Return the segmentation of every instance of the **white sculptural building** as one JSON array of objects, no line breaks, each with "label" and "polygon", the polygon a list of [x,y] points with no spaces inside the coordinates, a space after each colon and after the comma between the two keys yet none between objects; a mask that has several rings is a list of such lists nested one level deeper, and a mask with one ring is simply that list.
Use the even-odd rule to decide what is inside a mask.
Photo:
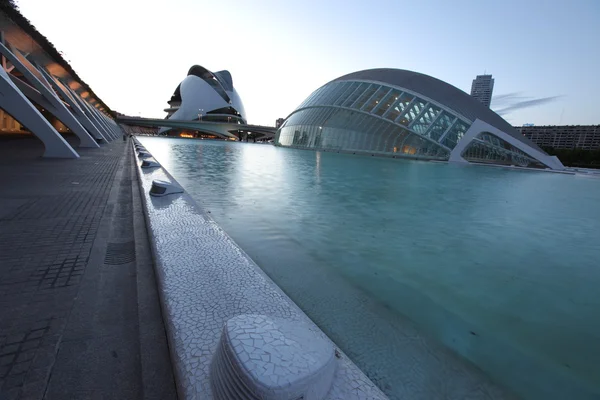
[{"label": "white sculptural building", "polygon": [[[212,122],[221,122],[246,124],[246,117],[244,107],[240,97],[234,87],[231,74],[225,70],[214,73],[199,65],[194,65],[189,70],[187,76],[177,87],[168,103],[170,107],[164,110],[168,113],[167,119]],[[161,133],[169,129],[163,128]]]}]

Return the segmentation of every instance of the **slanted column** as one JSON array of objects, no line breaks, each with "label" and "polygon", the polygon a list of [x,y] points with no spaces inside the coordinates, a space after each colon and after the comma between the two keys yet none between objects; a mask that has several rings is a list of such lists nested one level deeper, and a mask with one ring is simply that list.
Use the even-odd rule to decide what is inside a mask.
[{"label": "slanted column", "polygon": [[64,86],[78,103],[82,109],[85,113],[103,133],[106,139],[110,141],[114,140],[115,138],[98,119],[96,115],[90,110],[89,106],[86,101],[79,96],[74,90],[70,88],[66,82],[63,82]]},{"label": "slanted column", "polygon": [[69,111],[56,94],[40,72],[19,51],[12,46],[10,51],[4,44],[0,43],[0,53],[10,61],[13,65],[27,80],[32,86],[27,85],[26,83],[20,80],[16,82],[13,81],[29,99],[34,102],[45,108],[73,132],[80,140],[80,147],[87,147],[98,148],[98,145],[85,129]]},{"label": "slanted column", "polygon": [[113,138],[114,139],[118,139],[118,135],[112,130],[106,121],[101,113],[84,99],[82,99],[90,110],[90,111],[104,128]]},{"label": "slanted column", "polygon": [[0,107],[26,127],[37,137],[44,143],[45,150],[43,157],[66,158],[79,158],[78,154],[62,137],[41,114],[35,107],[18,89],[14,84],[4,69],[0,67]]},{"label": "slanted column", "polygon": [[42,67],[38,65],[38,69],[41,73],[52,86],[56,92],[60,94],[61,96],[69,105],[74,116],[95,139],[102,139],[107,142],[107,138],[103,134],[86,115],[77,102],[61,83],[58,80]]}]

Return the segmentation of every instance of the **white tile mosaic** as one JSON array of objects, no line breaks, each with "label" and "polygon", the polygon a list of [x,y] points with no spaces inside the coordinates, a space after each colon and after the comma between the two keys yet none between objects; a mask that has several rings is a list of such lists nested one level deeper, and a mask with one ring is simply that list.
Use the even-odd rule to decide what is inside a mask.
[{"label": "white tile mosaic", "polygon": [[[149,232],[151,236],[156,265],[156,273],[179,394],[182,399],[214,399],[210,378],[211,364],[226,322],[232,318],[246,314],[265,315],[272,321],[283,321],[301,326],[303,331],[316,335],[313,343],[324,351],[312,361],[323,366],[322,375],[331,370],[329,346],[335,346],[327,337],[261,270],[209,216],[205,214],[187,193],[175,194],[163,197],[150,197],[149,192],[153,179],[175,181],[163,168],[149,170],[137,168],[141,182]],[[294,348],[294,339],[298,344],[299,336],[292,335],[275,343],[267,343],[270,337],[236,337],[234,349],[240,359],[252,361],[254,365],[264,367],[264,375],[257,376],[268,386],[269,377],[288,377],[296,371],[300,377],[310,363],[307,359],[299,363],[298,352],[293,360],[281,359],[269,364],[268,357],[283,357],[284,352],[263,350],[283,344]],[[336,367],[332,385],[325,399],[386,399],[384,394],[338,349],[334,360]],[[301,347],[309,358],[317,355]],[[231,325],[234,332],[237,319]]]},{"label": "white tile mosaic", "polygon": [[325,339],[315,327],[304,323],[291,323],[286,319],[280,319],[259,315],[249,315],[245,314],[234,317],[226,322],[216,354],[211,366],[211,377],[213,392],[218,400],[241,399],[259,399],[268,400],[291,399],[317,400],[325,398],[333,383],[337,362],[334,347],[330,341]]}]

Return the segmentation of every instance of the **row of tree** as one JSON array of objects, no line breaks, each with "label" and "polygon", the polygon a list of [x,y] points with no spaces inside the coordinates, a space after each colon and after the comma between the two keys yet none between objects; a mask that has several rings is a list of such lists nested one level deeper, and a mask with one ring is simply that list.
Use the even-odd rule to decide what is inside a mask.
[{"label": "row of tree", "polygon": [[567,149],[557,149],[549,147],[543,147],[543,150],[547,152],[548,154],[557,156],[565,166],[589,168],[600,168],[600,150]]}]

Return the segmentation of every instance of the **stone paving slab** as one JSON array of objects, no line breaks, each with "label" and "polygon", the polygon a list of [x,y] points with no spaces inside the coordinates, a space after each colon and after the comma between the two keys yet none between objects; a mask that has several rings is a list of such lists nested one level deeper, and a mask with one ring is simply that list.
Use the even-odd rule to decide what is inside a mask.
[{"label": "stone paving slab", "polygon": [[[0,294],[0,399],[85,398],[107,397],[142,398],[136,288],[135,257],[128,259],[123,270],[113,274],[104,263],[109,235],[133,241],[132,204],[132,164],[125,151],[125,143],[116,141],[96,149],[77,149],[82,157],[75,160],[41,159],[41,143],[33,138],[13,141],[0,141]],[[125,378],[123,385],[110,385],[119,375]],[[85,291],[84,282],[95,284],[95,290]],[[133,319],[132,324],[122,325],[119,317]],[[97,376],[100,369],[106,376]]]}]

